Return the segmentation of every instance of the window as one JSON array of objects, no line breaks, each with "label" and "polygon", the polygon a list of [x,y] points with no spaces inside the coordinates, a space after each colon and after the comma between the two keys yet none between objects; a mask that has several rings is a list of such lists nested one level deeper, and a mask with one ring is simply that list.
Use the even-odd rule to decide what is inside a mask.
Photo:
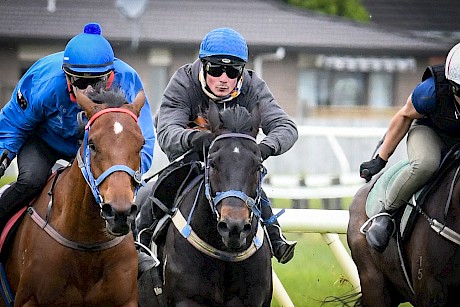
[{"label": "window", "polygon": [[399,72],[403,72],[415,69],[415,60],[411,59],[365,58],[337,57],[332,57],[318,56],[314,65],[305,65],[305,68],[300,71],[298,89],[298,110],[302,117],[308,117],[308,113],[312,108],[321,107],[353,107],[366,106],[374,108],[380,108],[391,107],[393,104],[393,100],[395,73]]}]

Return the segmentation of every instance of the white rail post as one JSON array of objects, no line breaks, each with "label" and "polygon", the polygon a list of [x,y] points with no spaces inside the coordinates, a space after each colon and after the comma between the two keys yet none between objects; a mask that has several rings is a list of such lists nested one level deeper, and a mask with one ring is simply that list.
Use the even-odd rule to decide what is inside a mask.
[{"label": "white rail post", "polygon": [[274,270],[272,269],[273,290],[273,296],[281,307],[294,307],[294,305],[289,296],[278,277]]}]

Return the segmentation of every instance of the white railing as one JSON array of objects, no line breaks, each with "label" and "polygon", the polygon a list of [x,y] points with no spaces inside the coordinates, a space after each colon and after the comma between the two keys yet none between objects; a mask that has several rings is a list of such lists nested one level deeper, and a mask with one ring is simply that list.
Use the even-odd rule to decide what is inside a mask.
[{"label": "white railing", "polygon": [[[351,257],[341,241],[338,234],[346,234],[349,218],[349,214],[348,210],[330,210],[308,209],[286,209],[285,213],[280,216],[278,220],[284,232],[297,233],[320,233],[325,241],[329,246],[342,269],[356,292],[360,292],[360,284],[357,269]],[[273,281],[274,285],[273,292],[273,296],[279,304],[284,307],[290,306],[294,306],[287,292],[273,270]],[[272,210],[277,213],[279,209]]]}]

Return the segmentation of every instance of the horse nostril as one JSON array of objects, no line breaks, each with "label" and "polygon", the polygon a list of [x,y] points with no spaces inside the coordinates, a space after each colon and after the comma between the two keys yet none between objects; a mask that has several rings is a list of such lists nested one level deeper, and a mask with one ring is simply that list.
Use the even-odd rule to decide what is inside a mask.
[{"label": "horse nostril", "polygon": [[105,202],[102,206],[101,211],[101,215],[104,219],[108,220],[109,219],[114,219],[115,217],[115,213],[114,213],[112,208],[110,204],[106,203]]},{"label": "horse nostril", "polygon": [[219,233],[228,233],[229,231],[227,224],[228,223],[226,223],[222,221],[218,222],[217,226]]},{"label": "horse nostril", "polygon": [[251,231],[251,224],[247,223],[243,226],[243,232],[248,233]]}]

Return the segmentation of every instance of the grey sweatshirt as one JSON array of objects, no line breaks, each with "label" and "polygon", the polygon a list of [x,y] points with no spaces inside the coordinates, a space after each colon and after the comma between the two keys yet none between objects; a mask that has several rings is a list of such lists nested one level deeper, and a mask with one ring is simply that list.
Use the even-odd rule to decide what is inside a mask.
[{"label": "grey sweatshirt", "polygon": [[[193,63],[184,65],[176,71],[164,92],[159,110],[156,115],[155,122],[158,143],[171,162],[175,159],[191,149],[190,135],[196,131],[188,129],[188,124],[196,119],[198,115],[206,115],[210,99],[202,90],[199,78],[201,63],[199,59]],[[290,149],[298,139],[298,132],[295,124],[277,103],[265,82],[256,75],[254,71],[245,69],[243,75],[243,82],[240,94],[231,101],[217,104],[221,108],[230,107],[238,104],[251,111],[258,102],[261,115],[261,127],[265,137],[261,142],[272,148],[274,155],[279,155]]]}]

